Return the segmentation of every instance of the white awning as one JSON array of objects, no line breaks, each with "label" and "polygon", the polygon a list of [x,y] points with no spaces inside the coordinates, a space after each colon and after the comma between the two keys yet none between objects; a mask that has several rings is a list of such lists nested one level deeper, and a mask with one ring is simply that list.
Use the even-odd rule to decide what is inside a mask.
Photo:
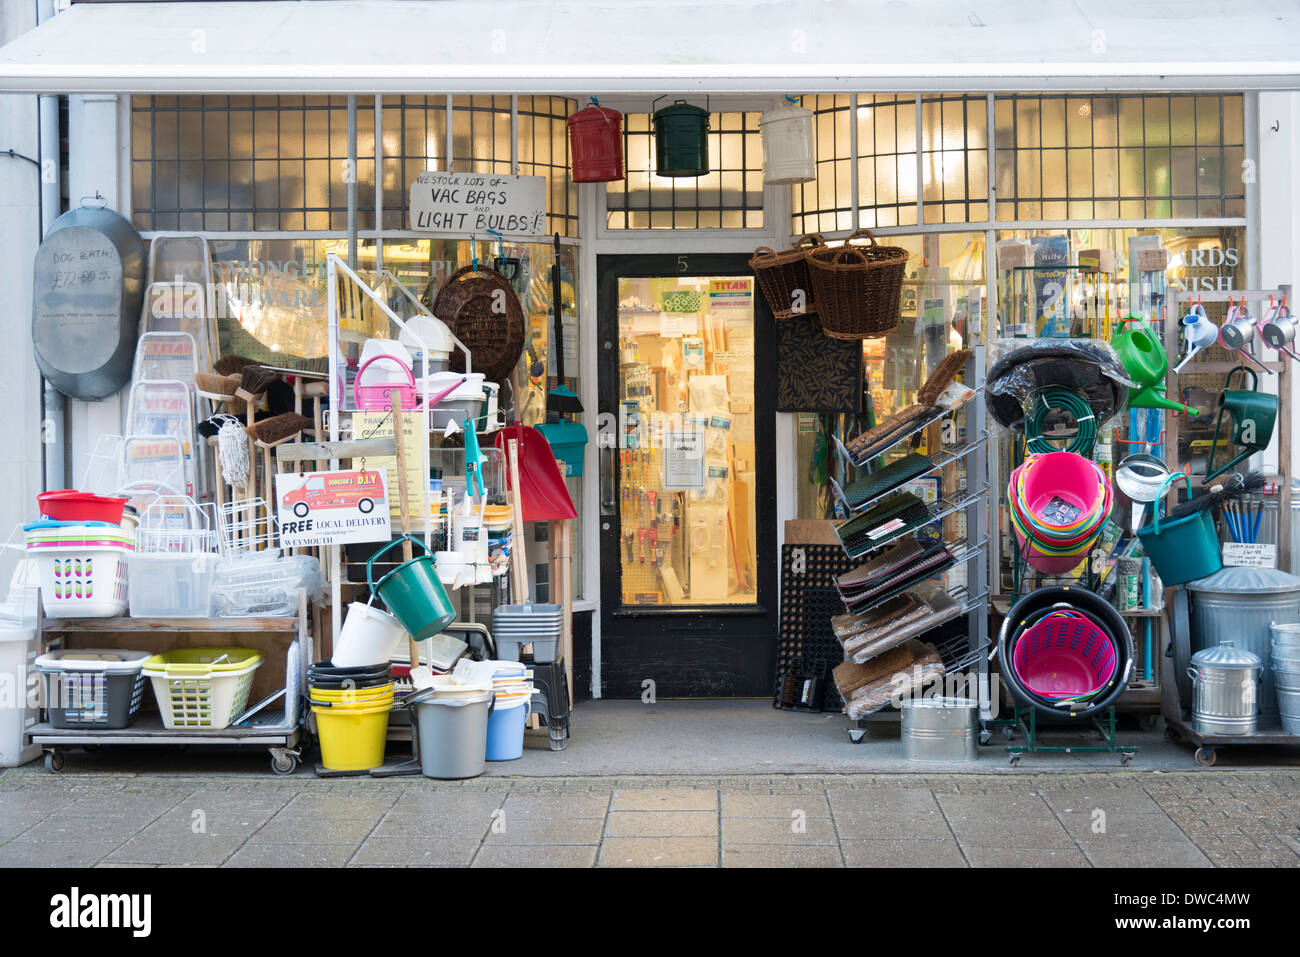
[{"label": "white awning", "polygon": [[1300,89],[1300,3],[1295,0],[911,0],[721,0],[557,0],[278,0],[274,2],[81,2],[0,49],[0,92],[225,93],[472,93],[521,94],[894,92],[1020,90],[1215,90]]}]

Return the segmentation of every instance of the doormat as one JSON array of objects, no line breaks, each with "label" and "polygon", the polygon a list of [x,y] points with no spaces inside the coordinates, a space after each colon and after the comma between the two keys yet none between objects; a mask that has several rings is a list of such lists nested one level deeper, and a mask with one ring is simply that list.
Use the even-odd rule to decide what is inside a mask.
[{"label": "doormat", "polygon": [[826,336],[816,318],[807,317],[777,320],[777,412],[847,413],[856,414],[862,412],[863,352],[861,340],[841,340]]},{"label": "doormat", "polygon": [[811,545],[787,544],[782,547],[779,624],[773,706],[783,709],[782,690],[786,675],[802,674],[820,661],[826,664],[826,687],[820,711],[839,713],[842,709],[842,701],[828,672],[843,660],[843,650],[831,627],[831,619],[845,610],[834,584],[836,577],[851,569],[853,563],[838,545]]}]

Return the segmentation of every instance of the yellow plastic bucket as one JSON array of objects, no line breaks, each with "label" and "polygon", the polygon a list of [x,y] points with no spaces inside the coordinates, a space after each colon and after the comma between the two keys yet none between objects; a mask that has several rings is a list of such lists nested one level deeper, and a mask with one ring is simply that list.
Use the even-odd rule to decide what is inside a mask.
[{"label": "yellow plastic bucket", "polygon": [[391,703],[394,697],[394,690],[391,682],[382,687],[367,688],[323,689],[314,686],[310,688],[310,697],[315,701],[322,701],[332,703],[341,703],[351,706],[367,706],[385,701]]},{"label": "yellow plastic bucket", "polygon": [[329,707],[314,707],[323,766],[327,769],[345,771],[371,769],[383,765],[391,701],[386,700],[372,705],[352,707],[340,704]]}]

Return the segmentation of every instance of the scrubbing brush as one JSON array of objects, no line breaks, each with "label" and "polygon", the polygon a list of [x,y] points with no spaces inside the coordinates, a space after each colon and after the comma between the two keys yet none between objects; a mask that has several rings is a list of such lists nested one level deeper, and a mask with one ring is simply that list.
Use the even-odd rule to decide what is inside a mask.
[{"label": "scrubbing brush", "polygon": [[1256,470],[1245,474],[1234,472],[1223,476],[1201,494],[1177,506],[1168,512],[1165,521],[1171,521],[1223,505],[1224,503],[1262,489],[1266,481],[1264,473]]},{"label": "scrubbing brush", "polygon": [[264,366],[258,365],[247,365],[240,370],[240,387],[235,391],[235,396],[250,402],[265,393],[270,386],[280,378],[278,373]]},{"label": "scrubbing brush", "polygon": [[219,358],[214,365],[214,370],[223,376],[238,373],[247,365],[257,365],[256,361],[242,356],[234,355],[227,355]]},{"label": "scrubbing brush", "polygon": [[961,349],[948,354],[943,358],[934,371],[918,391],[917,402],[928,406],[933,406],[942,392],[950,385],[961,371],[972,354],[970,350]]},{"label": "scrubbing brush", "polygon": [[195,385],[201,393],[224,402],[229,412],[241,417],[245,414],[247,406],[245,400],[236,394],[241,382],[239,375],[230,375],[196,372],[194,376]]},{"label": "scrubbing brush", "polygon": [[244,431],[252,438],[264,446],[272,446],[281,442],[312,426],[312,420],[298,413],[289,412],[258,421],[246,427]]}]

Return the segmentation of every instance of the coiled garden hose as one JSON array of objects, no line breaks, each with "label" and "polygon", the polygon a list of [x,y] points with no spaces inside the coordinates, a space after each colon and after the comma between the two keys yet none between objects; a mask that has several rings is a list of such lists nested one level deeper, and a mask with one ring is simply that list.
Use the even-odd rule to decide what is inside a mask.
[{"label": "coiled garden hose", "polygon": [[[1082,394],[1065,388],[1049,386],[1035,392],[1026,411],[1024,425],[1027,450],[1032,453],[1041,454],[1064,450],[1091,458],[1097,436],[1097,422],[1091,406]],[[1076,422],[1076,433],[1063,449],[1044,436],[1044,427],[1049,414],[1057,410],[1067,412]]]}]

